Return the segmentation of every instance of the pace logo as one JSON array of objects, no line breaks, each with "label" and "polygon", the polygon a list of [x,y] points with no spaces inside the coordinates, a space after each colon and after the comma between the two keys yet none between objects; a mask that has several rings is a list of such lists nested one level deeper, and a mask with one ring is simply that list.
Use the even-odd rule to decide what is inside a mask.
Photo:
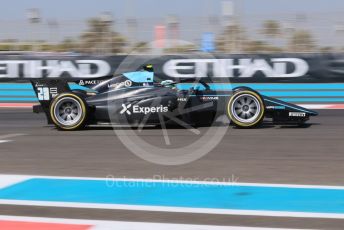
[{"label": "pace logo", "polygon": [[309,65],[305,60],[298,58],[272,58],[268,60],[262,59],[242,58],[244,59],[173,59],[166,62],[163,67],[164,73],[170,77],[175,78],[202,78],[210,76],[221,78],[232,78],[230,77],[248,78],[253,77],[255,73],[260,72],[264,74],[268,78],[293,78],[305,76],[309,69]]},{"label": "pace logo", "polygon": [[94,85],[102,83],[104,80],[80,80],[78,84],[81,86],[88,85]]},{"label": "pace logo", "polygon": [[[158,113],[164,113],[168,112],[168,107],[166,106],[161,105],[156,107],[142,107],[138,105],[131,106],[133,105],[131,104],[122,104],[122,109],[120,112],[120,114],[124,114],[125,113],[129,115],[133,114],[131,113],[138,114],[143,114]],[[133,109],[130,111],[131,107]]]}]

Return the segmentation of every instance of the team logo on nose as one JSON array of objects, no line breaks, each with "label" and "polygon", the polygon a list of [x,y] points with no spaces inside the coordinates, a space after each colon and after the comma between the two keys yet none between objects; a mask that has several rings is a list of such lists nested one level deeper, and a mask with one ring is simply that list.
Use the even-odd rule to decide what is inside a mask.
[{"label": "team logo on nose", "polygon": [[120,111],[120,114],[127,113],[129,115],[131,115],[131,111],[130,113],[129,108],[133,105],[129,104],[128,105],[122,104],[123,109]]}]

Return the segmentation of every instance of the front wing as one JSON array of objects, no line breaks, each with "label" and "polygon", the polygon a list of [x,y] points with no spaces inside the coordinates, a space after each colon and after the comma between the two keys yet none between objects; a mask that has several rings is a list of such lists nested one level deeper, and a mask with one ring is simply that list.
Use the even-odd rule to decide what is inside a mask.
[{"label": "front wing", "polygon": [[265,111],[265,117],[272,118],[274,124],[301,124],[309,120],[310,116],[317,116],[318,114],[317,112],[310,110],[294,104],[289,103],[273,98],[262,95],[264,101],[266,113]]}]

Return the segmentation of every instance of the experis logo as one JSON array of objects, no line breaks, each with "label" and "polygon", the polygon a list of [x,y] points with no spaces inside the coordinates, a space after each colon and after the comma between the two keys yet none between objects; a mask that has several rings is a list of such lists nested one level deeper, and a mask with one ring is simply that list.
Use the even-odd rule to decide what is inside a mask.
[{"label": "experis logo", "polygon": [[157,107],[141,107],[138,105],[131,106],[133,105],[131,104],[122,104],[122,109],[120,112],[120,114],[124,114],[125,113],[129,115],[133,114],[131,113],[141,114],[158,113],[164,113],[168,112],[168,108],[167,106],[163,106],[161,105]]}]

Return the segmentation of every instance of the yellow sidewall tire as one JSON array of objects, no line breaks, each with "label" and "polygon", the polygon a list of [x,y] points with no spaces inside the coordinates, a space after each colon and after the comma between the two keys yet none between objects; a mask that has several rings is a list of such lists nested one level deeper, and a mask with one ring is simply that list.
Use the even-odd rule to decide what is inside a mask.
[{"label": "yellow sidewall tire", "polygon": [[[232,96],[229,101],[227,105],[227,115],[234,124],[236,126],[242,128],[252,128],[257,126],[260,125],[264,118],[265,110],[265,108],[263,100],[260,95],[255,92],[247,90],[242,90],[244,91],[239,91]],[[261,109],[258,117],[253,122],[249,123],[245,123],[241,122],[234,117],[231,111],[232,111],[231,108],[235,99],[242,94],[248,94],[256,98],[258,101],[260,105]]]},{"label": "yellow sidewall tire", "polygon": [[[85,101],[80,97],[74,94],[70,93],[65,93],[55,97],[50,106],[50,116],[53,122],[58,129],[63,130],[70,131],[77,130],[83,128],[86,124],[87,115],[88,112]],[[73,98],[79,102],[82,110],[82,117],[81,117],[79,122],[76,124],[72,126],[66,126],[62,124],[59,123],[56,118],[55,115],[54,111],[57,103],[62,99],[66,97],[70,97]]]}]

